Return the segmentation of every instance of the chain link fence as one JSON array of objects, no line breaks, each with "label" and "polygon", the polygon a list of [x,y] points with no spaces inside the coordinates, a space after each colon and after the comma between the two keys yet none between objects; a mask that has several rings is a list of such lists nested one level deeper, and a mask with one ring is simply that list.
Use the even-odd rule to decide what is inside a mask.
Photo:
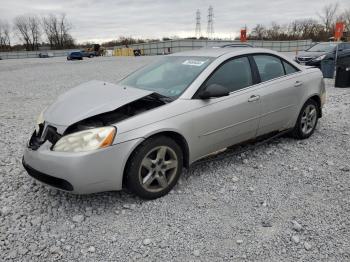
[{"label": "chain link fence", "polygon": [[[158,42],[135,44],[127,46],[132,49],[140,49],[143,55],[158,55],[174,53],[184,51],[192,50],[201,48],[218,46],[226,44],[239,43],[241,42],[237,41],[210,40],[189,40],[186,39],[182,40],[174,40]],[[247,43],[257,47],[265,48],[281,52],[294,52],[304,50],[312,46],[313,44],[312,40],[281,41],[265,41],[257,40],[255,41],[248,41]],[[120,49],[126,46],[116,46],[115,49]]]},{"label": "chain link fence", "polygon": [[[128,47],[134,50],[136,49],[140,49],[143,55],[158,55],[167,54],[196,49],[207,47],[219,46],[224,44],[241,43],[237,41],[209,40],[182,39],[184,40],[175,40],[155,42],[129,45]],[[256,40],[247,42],[255,47],[260,47],[282,52],[294,52],[306,49],[313,45],[312,40],[284,41],[264,41]],[[40,53],[48,53],[54,57],[64,57],[70,52],[80,50],[74,49],[69,49],[67,50],[57,50],[35,51],[22,51],[0,52],[0,59],[5,59],[38,58]],[[126,46],[115,46],[115,50],[125,47]]]},{"label": "chain link fence", "polygon": [[69,55],[67,54],[73,51],[80,51],[76,49],[66,49],[64,50],[55,50],[35,51],[16,51],[4,52],[0,52],[0,58],[3,59],[13,59],[32,58],[38,58],[40,53],[43,54],[48,54],[53,57],[63,57]]}]

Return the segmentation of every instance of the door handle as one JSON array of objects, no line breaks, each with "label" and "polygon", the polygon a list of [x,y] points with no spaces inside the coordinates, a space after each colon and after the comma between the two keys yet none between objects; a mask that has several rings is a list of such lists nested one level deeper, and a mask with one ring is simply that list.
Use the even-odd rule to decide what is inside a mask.
[{"label": "door handle", "polygon": [[296,87],[300,86],[304,83],[300,81],[296,81],[294,85]]},{"label": "door handle", "polygon": [[248,102],[254,102],[259,100],[260,98],[260,96],[258,95],[252,95],[248,100]]}]

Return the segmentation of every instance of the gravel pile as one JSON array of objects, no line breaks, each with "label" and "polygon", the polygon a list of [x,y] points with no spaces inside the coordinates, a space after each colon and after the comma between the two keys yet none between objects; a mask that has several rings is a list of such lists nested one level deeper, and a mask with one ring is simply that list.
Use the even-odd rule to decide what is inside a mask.
[{"label": "gravel pile", "polygon": [[110,57],[68,62],[63,58],[12,60],[0,60],[0,260],[35,261],[73,260],[88,261],[311,261],[350,261],[350,89],[334,89],[331,82],[327,83],[328,103],[315,134],[309,140],[297,141],[287,137],[280,138],[239,155],[198,165],[185,172],[175,189],[169,195],[154,201],[143,201],[125,192],[111,192],[80,196],[64,193],[39,184],[27,175],[21,164],[22,151],[33,129],[36,117],[43,108],[51,103],[57,95],[81,83],[94,79],[116,82],[119,78],[138,67],[152,61],[153,57],[123,58]]}]

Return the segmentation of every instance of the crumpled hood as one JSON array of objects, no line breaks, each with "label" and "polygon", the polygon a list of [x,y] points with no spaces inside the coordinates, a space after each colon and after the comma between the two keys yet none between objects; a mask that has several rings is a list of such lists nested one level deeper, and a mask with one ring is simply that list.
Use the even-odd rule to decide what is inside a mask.
[{"label": "crumpled hood", "polygon": [[54,103],[45,110],[44,115],[45,121],[54,124],[67,127],[77,122],[96,115],[114,110],[122,106],[146,96],[152,94],[153,92],[130,87],[126,87],[109,83],[94,80],[80,85],[72,89],[60,96],[58,98]]}]

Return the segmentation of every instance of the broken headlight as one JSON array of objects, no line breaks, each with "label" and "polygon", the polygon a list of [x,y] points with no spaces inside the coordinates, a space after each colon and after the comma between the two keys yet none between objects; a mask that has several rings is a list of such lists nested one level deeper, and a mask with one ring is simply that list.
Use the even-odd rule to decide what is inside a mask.
[{"label": "broken headlight", "polygon": [[36,123],[35,130],[37,135],[39,134],[40,128],[40,124],[43,124],[44,122],[44,117],[43,115],[45,110],[43,110],[39,115],[36,121]]},{"label": "broken headlight", "polygon": [[110,146],[113,142],[116,132],[116,128],[111,126],[105,127],[95,128],[74,133],[64,136],[60,139],[57,142],[53,148],[53,151],[66,152],[82,152],[94,150]]}]

